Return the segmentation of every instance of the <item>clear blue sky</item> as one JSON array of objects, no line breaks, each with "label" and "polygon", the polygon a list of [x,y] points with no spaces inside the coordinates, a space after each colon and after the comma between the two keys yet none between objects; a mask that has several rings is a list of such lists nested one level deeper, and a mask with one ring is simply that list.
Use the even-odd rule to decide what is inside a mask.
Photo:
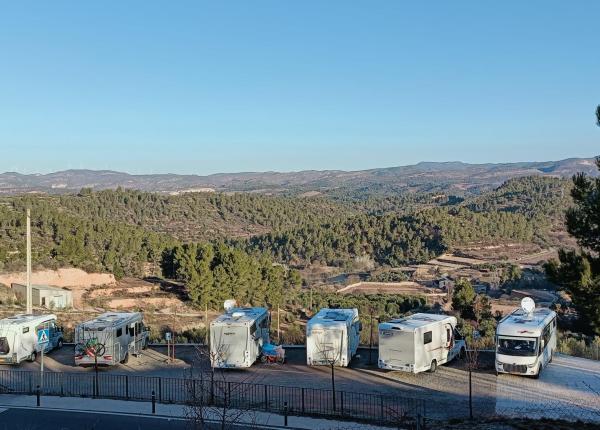
[{"label": "clear blue sky", "polygon": [[268,1],[193,1],[97,1],[3,2],[0,12],[0,171],[45,172],[71,168],[111,169],[139,173],[175,172],[204,174],[217,172],[318,169],[355,169],[410,164],[422,161],[492,162],[546,160],[600,154],[600,130],[594,124],[594,107],[600,103],[600,1],[450,1],[428,2]]}]

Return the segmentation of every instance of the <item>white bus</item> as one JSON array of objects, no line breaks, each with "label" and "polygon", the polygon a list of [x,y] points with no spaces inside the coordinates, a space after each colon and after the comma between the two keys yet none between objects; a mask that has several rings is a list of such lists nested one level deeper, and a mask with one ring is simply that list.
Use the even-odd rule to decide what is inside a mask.
[{"label": "white bus", "polygon": [[130,355],[139,355],[142,349],[146,349],[149,341],[149,334],[143,323],[143,314],[139,312],[107,312],[94,319],[82,323],[75,328],[75,365],[86,366],[96,365],[109,366],[121,363],[127,363]]},{"label": "white bus", "polygon": [[54,314],[39,315],[22,314],[0,320],[0,364],[18,364],[26,360],[35,361],[37,354],[41,352],[42,348],[38,343],[38,331],[44,329],[48,329],[48,341],[45,345],[44,352],[47,352],[53,349],[62,347],[63,341],[63,336],[62,329],[56,325],[57,318]]},{"label": "white bus", "polygon": [[418,313],[407,317],[393,320],[379,324],[379,351],[378,368],[416,373],[426,371],[435,372],[438,365],[446,363],[458,356],[464,355],[466,348],[464,339],[456,329],[457,321],[455,317],[445,315]]},{"label": "white bus", "polygon": [[308,365],[323,365],[348,366],[357,351],[360,339],[360,332],[362,328],[357,309],[333,309],[323,308],[316,315],[307,322],[306,331],[306,352]]},{"label": "white bus", "polygon": [[556,312],[546,308],[535,308],[535,304],[532,299],[527,297],[522,300],[521,307],[502,319],[496,328],[496,358],[495,363],[496,373],[508,373],[533,376],[537,378],[544,367],[552,361],[552,355],[556,347],[557,340],[556,329]]},{"label": "white bus", "polygon": [[269,315],[267,309],[262,307],[246,308],[230,307],[226,306],[226,312],[210,323],[210,356],[211,366],[217,368],[246,368],[254,364],[261,355],[263,345],[269,343],[270,325]]}]

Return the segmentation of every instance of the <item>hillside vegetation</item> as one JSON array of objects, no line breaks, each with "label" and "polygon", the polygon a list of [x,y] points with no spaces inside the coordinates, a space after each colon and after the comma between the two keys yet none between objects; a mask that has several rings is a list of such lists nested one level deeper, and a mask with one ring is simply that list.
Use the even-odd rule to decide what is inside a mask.
[{"label": "hillside vegetation", "polygon": [[[358,199],[347,197],[282,197],[247,194],[192,193],[173,196],[120,189],[95,192],[84,188],[79,193],[59,196],[27,195],[0,198],[0,271],[24,269],[25,253],[25,209],[32,209],[33,260],[36,265],[50,268],[72,266],[91,271],[112,272],[118,278],[125,276],[164,275],[186,281],[191,299],[200,304],[234,294],[252,301],[264,300],[268,295],[300,283],[296,273],[279,264],[301,266],[312,263],[350,268],[358,260],[371,267],[379,265],[396,266],[426,261],[458,246],[475,243],[546,241],[548,231],[570,203],[565,181],[551,178],[522,178],[509,181],[494,191],[467,199],[439,194],[417,194]],[[267,284],[277,285],[269,290]],[[274,294],[269,300],[277,300]]]}]

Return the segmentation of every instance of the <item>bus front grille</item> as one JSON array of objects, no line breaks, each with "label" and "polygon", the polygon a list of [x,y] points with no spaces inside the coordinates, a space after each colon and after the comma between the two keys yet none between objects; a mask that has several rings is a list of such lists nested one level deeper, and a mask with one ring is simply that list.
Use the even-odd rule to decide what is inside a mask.
[{"label": "bus front grille", "polygon": [[526,365],[506,364],[507,363],[503,364],[503,369],[505,372],[516,373],[526,373],[527,371],[527,367]]}]

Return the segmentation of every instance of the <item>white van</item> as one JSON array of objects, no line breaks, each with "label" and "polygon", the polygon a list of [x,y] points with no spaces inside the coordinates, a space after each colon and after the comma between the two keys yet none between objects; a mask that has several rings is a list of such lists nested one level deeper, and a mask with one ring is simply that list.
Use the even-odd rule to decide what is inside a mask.
[{"label": "white van", "polygon": [[544,367],[552,361],[552,355],[556,347],[557,340],[556,329],[557,325],[555,312],[546,308],[535,308],[535,304],[531,298],[524,298],[521,303],[523,307],[514,311],[501,320],[496,329],[496,358],[495,363],[496,373],[508,373],[533,376],[537,378]]},{"label": "white van", "polygon": [[130,355],[139,355],[142,349],[147,348],[149,338],[149,334],[143,323],[143,314],[139,312],[107,312],[92,320],[79,324],[75,330],[75,364],[81,366],[101,365],[106,366],[115,365],[119,363],[127,363]]},{"label": "white van", "polygon": [[379,324],[379,352],[378,367],[382,369],[397,370],[414,373],[426,371],[435,372],[438,366],[448,362],[458,356],[463,355],[466,351],[465,341],[456,329],[457,319],[451,316],[435,314],[418,313],[407,317],[393,320]]},{"label": "white van", "polygon": [[359,345],[361,326],[357,309],[333,309],[323,308],[316,315],[307,322],[306,331],[306,352],[308,365],[324,365],[347,366],[356,354]]},{"label": "white van", "polygon": [[44,329],[48,330],[48,341],[45,345],[44,352],[47,352],[53,349],[62,347],[63,341],[63,336],[62,329],[56,325],[57,318],[54,314],[39,315],[21,314],[0,320],[0,364],[18,364],[26,360],[35,361],[37,355],[42,351],[42,347],[38,343],[38,331]]},{"label": "white van", "polygon": [[262,307],[247,308],[231,307],[226,307],[226,312],[210,323],[210,356],[211,366],[217,368],[246,368],[255,363],[262,353],[262,347],[269,342],[269,328],[270,322],[267,309]]}]

